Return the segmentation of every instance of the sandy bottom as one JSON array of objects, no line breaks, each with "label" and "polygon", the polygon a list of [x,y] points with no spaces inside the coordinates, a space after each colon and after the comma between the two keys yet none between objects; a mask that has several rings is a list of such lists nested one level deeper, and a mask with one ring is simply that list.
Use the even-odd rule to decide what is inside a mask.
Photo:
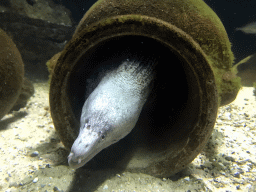
[{"label": "sandy bottom", "polygon": [[84,191],[88,192],[92,191],[131,192],[150,191],[154,192],[185,191],[255,191],[256,183],[256,123],[255,100],[252,87],[245,87],[241,89],[236,100],[231,104],[220,108],[218,118],[211,138],[209,142],[202,153],[183,171],[170,178],[156,178],[148,175],[125,172],[111,169],[101,170],[88,170],[82,169],[74,170],[68,167],[67,160],[68,151],[63,146],[56,134],[52,120],[50,115],[48,94],[49,92],[49,86],[47,82],[42,82],[34,81],[35,93],[28,103],[27,107],[7,115],[0,122],[0,191],[41,191],[45,192],[54,191]]}]

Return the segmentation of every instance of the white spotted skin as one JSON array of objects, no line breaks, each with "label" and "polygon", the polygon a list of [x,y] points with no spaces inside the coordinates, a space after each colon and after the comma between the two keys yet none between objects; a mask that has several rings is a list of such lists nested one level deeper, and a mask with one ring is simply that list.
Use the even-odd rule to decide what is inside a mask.
[{"label": "white spotted skin", "polygon": [[69,165],[73,168],[78,168],[84,165],[103,149],[118,141],[130,133],[136,124],[142,109],[150,92],[150,84],[153,78],[152,69],[151,67],[141,68],[138,62],[126,60],[115,70],[109,73],[104,77],[102,79],[98,85],[86,100],[82,109],[80,124],[80,132],[71,149],[71,152],[68,158]]}]

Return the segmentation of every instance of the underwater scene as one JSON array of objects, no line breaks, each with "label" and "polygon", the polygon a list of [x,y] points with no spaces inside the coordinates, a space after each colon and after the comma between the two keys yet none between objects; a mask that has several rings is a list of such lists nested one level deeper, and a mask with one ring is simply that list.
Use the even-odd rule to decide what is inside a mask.
[{"label": "underwater scene", "polygon": [[35,0],[0,0],[0,192],[7,192],[200,192],[256,192],[256,1],[244,0],[222,1],[204,0]]}]

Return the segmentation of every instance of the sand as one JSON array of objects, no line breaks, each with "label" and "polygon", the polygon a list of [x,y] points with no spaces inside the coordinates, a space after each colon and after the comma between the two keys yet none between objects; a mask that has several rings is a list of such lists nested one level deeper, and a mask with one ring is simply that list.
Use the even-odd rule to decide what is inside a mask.
[{"label": "sand", "polygon": [[57,191],[84,191],[125,192],[142,191],[147,192],[192,191],[255,191],[256,181],[256,136],[256,115],[255,108],[256,104],[252,87],[243,87],[240,91],[236,100],[231,104],[220,108],[218,118],[211,139],[205,148],[191,164],[183,171],[170,178],[157,178],[143,174],[125,172],[118,170],[109,169],[101,170],[90,170],[81,168],[77,170],[69,168],[67,161],[67,155],[70,153],[65,149],[57,135],[54,128],[49,109],[49,86],[47,81],[32,80],[35,87],[35,94],[29,101],[26,107],[10,114],[6,115],[0,122],[0,191],[6,191],[10,192],[19,191],[40,191],[44,192]]}]

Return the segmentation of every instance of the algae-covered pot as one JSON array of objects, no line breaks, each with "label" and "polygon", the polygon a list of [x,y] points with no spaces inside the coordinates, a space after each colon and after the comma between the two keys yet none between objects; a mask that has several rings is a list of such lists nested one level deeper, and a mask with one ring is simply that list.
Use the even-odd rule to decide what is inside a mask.
[{"label": "algae-covered pot", "polygon": [[[191,162],[205,146],[212,132],[216,118],[217,110],[219,105],[226,104],[234,99],[239,89],[239,79],[231,71],[233,56],[225,29],[217,16],[202,0],[155,0],[143,1],[121,0],[100,0],[91,7],[80,22],[72,38],[61,54],[53,70],[50,91],[50,100],[51,112],[55,127],[64,145],[70,150],[79,133],[80,119],[84,103],[103,78],[105,74],[118,68],[117,60],[135,55],[142,52],[150,64],[152,56],[158,61],[154,69],[154,83],[151,88],[151,92],[141,112],[136,125],[129,134],[118,142],[104,149],[83,167],[88,168],[110,166],[120,167],[131,172],[139,172],[161,177],[169,176],[181,170]],[[69,160],[75,155],[71,152]],[[76,160],[80,163],[81,159]]]},{"label": "algae-covered pot", "polygon": [[19,98],[23,83],[24,73],[24,67],[22,59],[20,54],[16,46],[10,37],[1,29],[0,30],[0,119],[11,110],[14,105],[18,99]]}]

